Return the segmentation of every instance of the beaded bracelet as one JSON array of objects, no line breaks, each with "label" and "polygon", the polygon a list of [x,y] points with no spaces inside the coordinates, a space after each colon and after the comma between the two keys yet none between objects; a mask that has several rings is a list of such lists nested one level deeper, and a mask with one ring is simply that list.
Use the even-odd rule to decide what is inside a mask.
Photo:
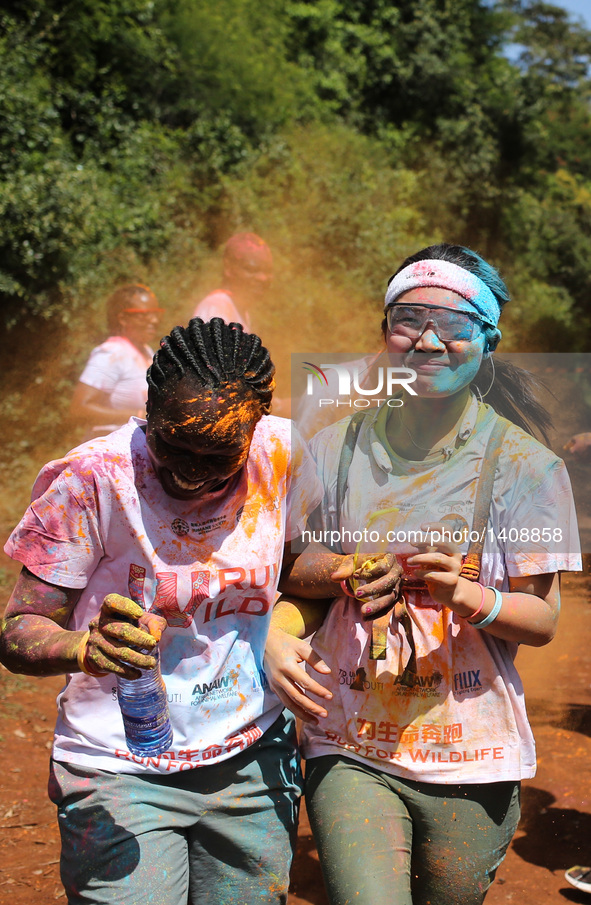
[{"label": "beaded bracelet", "polygon": [[500,612],[503,600],[501,592],[496,588],[490,586],[486,586],[495,594],[495,602],[491,611],[484,619],[477,623],[472,623],[477,629],[481,629],[490,625],[496,619]]},{"label": "beaded bracelet", "polygon": [[472,619],[478,615],[481,611],[484,605],[485,597],[485,587],[479,582],[473,582],[480,588],[481,594],[481,598],[480,603],[477,609],[466,618],[468,621]]},{"label": "beaded bracelet", "polygon": [[87,675],[94,677],[103,677],[109,674],[108,673],[91,671],[85,661],[87,650],[87,645],[91,631],[86,631],[83,635],[77,650],[77,662],[81,671]]}]

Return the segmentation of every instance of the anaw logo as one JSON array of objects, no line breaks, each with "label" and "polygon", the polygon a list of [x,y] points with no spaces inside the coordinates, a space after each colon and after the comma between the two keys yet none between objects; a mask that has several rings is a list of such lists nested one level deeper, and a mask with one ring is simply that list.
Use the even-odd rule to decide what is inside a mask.
[{"label": "anaw logo", "polygon": [[[405,392],[416,397],[417,393],[411,384],[417,379],[416,370],[404,367],[382,366],[368,370],[366,365],[361,368],[356,362],[342,363],[322,363],[318,365],[311,362],[302,362],[302,368],[308,372],[306,391],[306,396],[318,396],[319,388],[316,382],[320,383],[320,391],[332,392],[340,398],[319,398],[318,403],[319,408],[326,405],[366,407],[373,403],[381,404],[386,401],[391,407],[398,407],[404,404],[401,395]],[[328,371],[336,375],[336,380],[329,380]],[[353,396],[362,397],[351,400]],[[382,398],[376,398],[382,393]],[[332,389],[333,382],[336,386]]]}]

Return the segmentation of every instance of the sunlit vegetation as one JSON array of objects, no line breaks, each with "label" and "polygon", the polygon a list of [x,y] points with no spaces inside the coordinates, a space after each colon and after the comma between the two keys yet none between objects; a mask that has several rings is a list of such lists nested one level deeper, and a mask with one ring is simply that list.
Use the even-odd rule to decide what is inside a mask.
[{"label": "sunlit vegetation", "polygon": [[236,229],[254,229],[269,241],[277,258],[278,280],[268,328],[280,358],[288,351],[360,348],[377,342],[384,282],[405,255],[437,239],[463,242],[486,254],[502,271],[515,297],[505,319],[505,348],[566,351],[587,349],[591,325],[587,299],[591,285],[591,194],[590,33],[553,4],[510,0],[175,0],[16,0],[2,4],[0,19],[0,295],[6,338],[1,352],[8,366],[2,417],[11,445],[10,470],[58,450],[68,437],[63,427],[70,391],[90,347],[104,335],[103,304],[114,283],[137,278],[152,284],[170,312],[165,328],[188,316],[198,295],[217,281],[219,245]]}]

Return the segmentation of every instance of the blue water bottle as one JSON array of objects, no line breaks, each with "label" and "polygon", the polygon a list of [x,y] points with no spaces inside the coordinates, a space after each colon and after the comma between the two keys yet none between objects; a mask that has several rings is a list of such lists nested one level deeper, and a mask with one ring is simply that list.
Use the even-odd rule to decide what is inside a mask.
[{"label": "blue water bottle", "polygon": [[152,669],[145,669],[139,678],[132,680],[117,676],[118,699],[123,721],[127,745],[130,752],[140,756],[157,756],[170,749],[173,736],[169,713],[166,689],[161,673],[159,652],[157,647],[149,653],[156,658],[156,666]]}]

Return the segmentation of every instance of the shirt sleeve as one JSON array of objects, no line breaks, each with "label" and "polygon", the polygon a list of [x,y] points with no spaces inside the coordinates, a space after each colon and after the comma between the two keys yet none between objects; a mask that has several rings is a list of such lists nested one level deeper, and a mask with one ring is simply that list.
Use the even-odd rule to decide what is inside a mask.
[{"label": "shirt sleeve", "polygon": [[[81,470],[66,465],[39,496],[35,496],[21,521],[9,538],[4,549],[8,556],[20,562],[37,577],[56,586],[71,588],[85,588],[104,552],[99,528],[98,503],[92,475],[81,474]],[[49,465],[40,474],[35,486],[45,483],[45,472]]]},{"label": "shirt sleeve", "polygon": [[501,520],[498,540],[503,545],[508,574],[515,576],[533,575],[559,571],[579,571],[582,567],[576,514],[570,481],[566,467],[562,460],[555,458],[544,469],[538,483],[534,484],[530,473],[516,480],[514,503]]},{"label": "shirt sleeve", "polygon": [[316,472],[316,466],[307,445],[292,421],[291,432],[291,463],[287,497],[287,517],[286,540],[292,540],[300,536],[306,526],[308,517],[316,508],[323,498],[323,488]]},{"label": "shirt sleeve", "polygon": [[346,432],[350,419],[346,419],[321,430],[310,441],[310,452],[314,460],[322,491],[321,502],[311,514],[308,526],[318,539],[327,547],[337,553],[342,554],[340,523],[336,507],[336,495],[339,464]]},{"label": "shirt sleeve", "polygon": [[86,385],[111,395],[120,380],[122,371],[122,349],[105,342],[93,350],[85,367],[80,377],[80,382]]},{"label": "shirt sleeve", "polygon": [[196,307],[192,316],[201,317],[204,321],[208,321],[215,317],[219,317],[228,323],[235,322],[242,325],[244,329],[248,331],[248,317],[241,315],[230,296],[224,292],[221,291],[212,293],[204,298]]}]

